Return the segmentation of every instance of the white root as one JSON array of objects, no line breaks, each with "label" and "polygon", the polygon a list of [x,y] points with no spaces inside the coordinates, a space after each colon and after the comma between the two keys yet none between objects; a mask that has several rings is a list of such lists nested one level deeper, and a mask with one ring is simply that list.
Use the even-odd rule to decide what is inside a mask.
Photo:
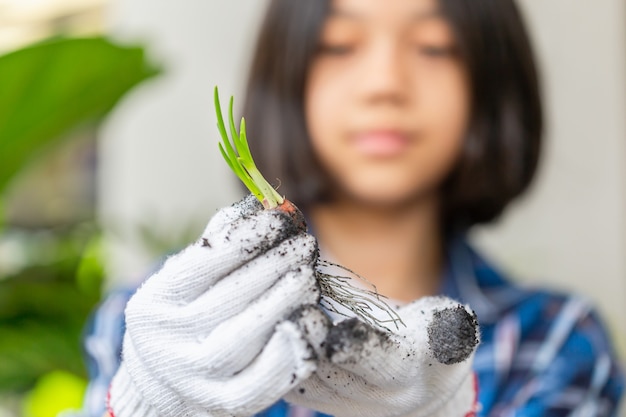
[{"label": "white root", "polygon": [[[320,304],[329,311],[345,317],[351,317],[347,313],[340,310],[337,305],[347,309],[365,322],[372,325],[389,331],[387,324],[393,324],[397,330],[400,324],[405,325],[396,311],[383,300],[384,296],[380,295],[374,285],[356,273],[345,267],[325,260],[317,260],[316,277],[321,289],[322,298]],[[334,268],[338,268],[366,283],[372,290],[361,288],[352,284],[350,277],[331,274],[323,271],[324,268]],[[375,309],[382,313],[388,318],[380,318],[380,314],[376,314]]]}]

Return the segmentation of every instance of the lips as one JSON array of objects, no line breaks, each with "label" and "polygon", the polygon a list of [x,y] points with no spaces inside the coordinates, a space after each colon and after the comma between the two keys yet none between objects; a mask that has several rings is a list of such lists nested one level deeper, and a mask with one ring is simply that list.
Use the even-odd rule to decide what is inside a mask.
[{"label": "lips", "polygon": [[352,142],[357,152],[365,156],[371,157],[386,158],[397,156],[403,153],[409,146],[411,142],[411,138],[409,134],[405,132],[394,130],[373,130],[357,133],[352,138]]}]

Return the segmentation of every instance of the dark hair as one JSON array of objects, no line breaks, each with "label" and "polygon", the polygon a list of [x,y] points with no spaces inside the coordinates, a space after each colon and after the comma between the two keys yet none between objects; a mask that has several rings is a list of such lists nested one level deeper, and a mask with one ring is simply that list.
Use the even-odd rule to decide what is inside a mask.
[{"label": "dark hair", "polygon": [[[543,120],[537,72],[529,40],[519,11],[512,0],[439,0],[440,8],[455,32],[460,56],[467,68],[472,96],[470,125],[461,158],[443,186],[443,222],[446,231],[465,229],[475,224],[488,222],[498,217],[509,202],[527,188],[536,170],[539,157]],[[251,68],[244,111],[250,137],[250,147],[259,167],[269,180],[280,179],[280,191],[302,208],[323,198],[326,178],[313,153],[307,131],[304,113],[304,94],[308,68],[316,53],[321,29],[330,7],[330,0],[297,1],[289,0],[272,0],[261,29]]]}]

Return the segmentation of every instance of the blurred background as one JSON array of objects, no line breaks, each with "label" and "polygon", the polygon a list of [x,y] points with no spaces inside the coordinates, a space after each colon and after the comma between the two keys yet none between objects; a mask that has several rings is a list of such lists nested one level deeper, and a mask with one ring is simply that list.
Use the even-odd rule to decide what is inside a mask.
[{"label": "blurred background", "polygon": [[[91,310],[110,288],[136,285],[165,253],[181,247],[198,235],[215,210],[238,199],[242,192],[217,151],[212,90],[218,84],[223,98],[232,95],[241,99],[251,46],[267,0],[208,1],[204,0],[0,0],[0,416],[54,417],[61,410],[79,407],[87,378],[80,344],[81,332]],[[518,0],[530,28],[542,74],[548,123],[544,156],[535,185],[496,225],[475,230],[472,238],[494,261],[524,284],[560,288],[586,295],[601,311],[623,360],[626,356],[626,77],[626,4],[621,0],[551,0]]]}]

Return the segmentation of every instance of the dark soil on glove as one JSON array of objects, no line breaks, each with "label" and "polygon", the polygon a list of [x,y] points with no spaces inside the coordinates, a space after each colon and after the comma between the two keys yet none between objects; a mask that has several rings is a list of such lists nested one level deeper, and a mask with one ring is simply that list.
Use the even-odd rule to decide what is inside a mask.
[{"label": "dark soil on glove", "polygon": [[298,207],[289,200],[285,199],[275,210],[277,210],[288,215],[292,223],[295,227],[298,233],[305,232],[307,231],[307,227],[304,215]]},{"label": "dark soil on glove", "polygon": [[330,330],[326,340],[326,355],[330,360],[336,354],[347,349],[357,353],[357,357],[353,358],[354,361],[358,361],[364,356],[368,356],[366,352],[362,352],[366,343],[370,340],[375,340],[374,347],[385,346],[388,341],[388,337],[385,333],[366,324],[356,318],[352,318],[339,323]]},{"label": "dark soil on glove", "polygon": [[467,359],[471,354],[479,341],[478,334],[478,324],[476,316],[468,313],[464,307],[460,305],[459,306],[436,311],[428,328],[429,344],[430,349],[435,358],[441,363],[449,365],[461,362]]},{"label": "dark soil on glove", "polygon": [[[272,209],[267,209],[280,219],[281,225],[277,227],[269,226],[275,233],[273,237],[264,240],[252,247],[248,245],[244,248],[248,255],[262,253],[267,251],[277,246],[284,241],[288,241],[290,238],[307,232],[307,227],[303,213],[292,203],[285,199],[282,205]],[[247,219],[263,208],[262,204],[252,195],[249,196],[238,202],[232,205],[242,213],[242,219]],[[201,242],[202,246],[211,248],[212,246],[208,239],[203,238]],[[253,222],[250,226],[250,231],[255,231],[257,227],[257,223]],[[231,234],[230,232],[225,235],[224,240],[231,241]],[[317,250],[310,262],[313,263],[317,261]],[[298,249],[294,246],[289,249],[296,251]],[[286,252],[279,255],[286,255]]]}]

